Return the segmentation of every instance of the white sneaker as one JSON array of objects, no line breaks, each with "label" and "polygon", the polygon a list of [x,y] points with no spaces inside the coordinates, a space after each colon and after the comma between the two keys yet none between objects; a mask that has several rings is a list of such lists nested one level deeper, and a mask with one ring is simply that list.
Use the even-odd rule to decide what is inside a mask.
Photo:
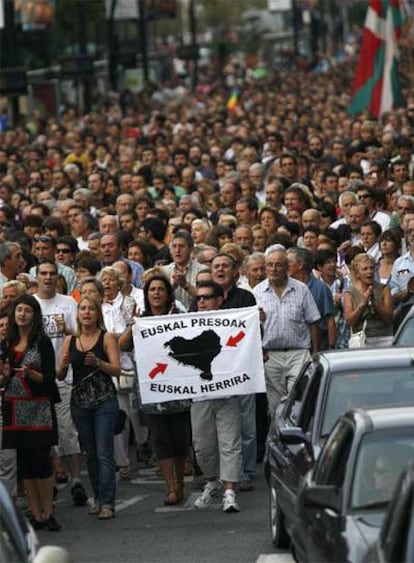
[{"label": "white sneaker", "polygon": [[222,508],[223,512],[230,513],[239,512],[240,510],[239,506],[236,500],[236,496],[234,490],[230,489],[226,489],[224,493],[223,498],[223,504]]},{"label": "white sneaker", "polygon": [[222,490],[221,482],[217,481],[208,481],[204,488],[202,494],[196,499],[194,503],[194,507],[198,509],[202,509],[206,508],[212,504],[214,498],[219,496]]}]

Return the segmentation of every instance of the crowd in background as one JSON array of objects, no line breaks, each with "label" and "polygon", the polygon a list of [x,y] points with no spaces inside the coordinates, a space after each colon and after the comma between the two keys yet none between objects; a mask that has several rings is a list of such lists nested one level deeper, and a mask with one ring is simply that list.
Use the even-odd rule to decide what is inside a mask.
[{"label": "crowd in background", "polygon": [[[135,372],[129,332],[136,316],[195,311],[210,297],[218,309],[259,305],[263,331],[263,348],[268,396],[257,396],[231,405],[232,416],[240,419],[239,437],[230,437],[240,456],[228,460],[224,508],[228,513],[239,509],[233,492],[252,489],[256,462],[262,459],[269,412],[273,414],[282,393],[290,389],[301,366],[312,351],[347,348],[353,333],[366,332],[365,345],[386,346],[414,301],[414,98],[406,97],[406,107],[384,114],[379,122],[364,114],[353,118],[345,112],[349,99],[350,69],[337,67],[324,74],[292,72],[257,81],[235,60],[225,67],[226,84],[203,81],[192,94],[183,87],[162,86],[135,96],[114,96],[97,103],[93,113],[80,116],[74,107],[63,107],[60,120],[33,115],[29,121],[0,133],[0,320],[3,433],[2,476],[17,497],[16,478],[24,483],[35,527],[61,529],[52,512],[53,483],[70,480],[74,504],[85,504],[88,498],[79,471],[80,440],[88,458],[88,469],[94,494],[88,510],[103,520],[114,517],[115,469],[124,480],[132,476],[128,448],[132,427],[139,461],[155,456],[167,484],[166,504],[175,504],[183,499],[183,474],[187,466],[207,457],[204,443],[194,443],[195,457],[188,454],[191,438],[189,404],[173,405],[169,414],[177,417],[171,437],[154,411],[140,408],[136,390],[119,382]],[[24,391],[39,413],[39,395],[49,400],[31,435],[43,437],[34,447],[21,437],[8,406]],[[73,391],[93,369],[108,376],[104,402],[90,410]],[[205,475],[208,485],[198,507],[203,509],[218,490],[217,475]],[[128,421],[123,432],[113,439],[117,402],[127,413]],[[55,363],[44,366],[38,352],[49,346],[53,344]],[[237,105],[230,111],[225,105],[234,85],[239,89]],[[287,291],[297,295],[289,313],[282,308]],[[200,419],[192,406],[191,422],[200,431]],[[32,459],[25,451],[29,446],[38,452]],[[10,385],[19,373],[21,388]],[[53,462],[48,462],[50,446],[54,446]],[[27,347],[35,351],[27,360]],[[38,471],[30,471],[36,458]],[[41,429],[46,423],[48,439]]]}]

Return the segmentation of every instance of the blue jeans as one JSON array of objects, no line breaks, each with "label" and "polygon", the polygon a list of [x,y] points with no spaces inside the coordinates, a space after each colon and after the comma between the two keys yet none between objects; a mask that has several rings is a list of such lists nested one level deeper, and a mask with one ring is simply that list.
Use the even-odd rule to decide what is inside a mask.
[{"label": "blue jeans", "polygon": [[72,416],[80,437],[81,443],[87,454],[87,466],[95,500],[102,506],[108,506],[114,509],[116,492],[116,467],[114,457],[114,431],[119,407],[117,397],[114,396],[96,407],[72,407]]},{"label": "blue jeans", "polygon": [[243,481],[249,481],[254,479],[256,474],[257,452],[256,423],[256,395],[253,394],[238,396],[241,418],[241,436],[242,446],[243,468]]}]

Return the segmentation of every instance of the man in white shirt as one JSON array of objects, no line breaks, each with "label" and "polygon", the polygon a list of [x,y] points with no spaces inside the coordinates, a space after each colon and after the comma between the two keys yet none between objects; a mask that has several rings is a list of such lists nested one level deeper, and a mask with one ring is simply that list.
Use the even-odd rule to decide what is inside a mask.
[{"label": "man in white shirt", "polygon": [[25,264],[22,250],[19,244],[15,242],[6,242],[0,245],[0,291],[5,283],[16,278],[17,275],[22,272]]},{"label": "man in white shirt", "polygon": [[[48,259],[40,261],[36,269],[36,277],[38,284],[38,291],[34,296],[39,302],[42,311],[44,331],[51,339],[55,354],[57,368],[60,363],[62,346],[65,335],[76,333],[77,311],[76,303],[72,297],[58,294],[56,288],[58,270],[55,261]],[[72,372],[70,369],[64,381],[57,381],[61,402],[55,405],[58,424],[59,440],[54,460],[55,472],[64,481],[65,472],[60,457],[65,456],[67,457],[72,479],[71,488],[73,500],[76,505],[84,505],[88,498],[80,480],[80,451],[78,435],[72,419],[70,405]]]}]

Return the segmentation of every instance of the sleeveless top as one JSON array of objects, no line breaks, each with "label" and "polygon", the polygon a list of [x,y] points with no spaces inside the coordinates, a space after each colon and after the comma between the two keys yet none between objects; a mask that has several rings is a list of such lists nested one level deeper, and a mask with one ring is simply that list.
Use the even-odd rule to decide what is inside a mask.
[{"label": "sleeveless top", "polygon": [[71,396],[71,405],[78,407],[95,407],[116,395],[116,390],[111,376],[99,369],[89,365],[85,365],[85,357],[88,352],[93,352],[96,357],[104,361],[109,361],[104,349],[104,333],[102,330],[94,346],[88,350],[82,351],[78,350],[76,346],[76,337],[72,336],[70,342],[70,358],[73,370],[73,384]]},{"label": "sleeveless top", "polygon": [[[386,322],[380,318],[372,307],[366,307],[363,312],[357,324],[353,328],[354,333],[361,331],[364,323],[367,320],[365,333],[367,337],[391,336],[393,333],[393,328],[392,323]],[[373,286],[374,296],[375,301],[383,301],[383,294],[385,287],[384,285],[376,282],[375,281]],[[347,291],[351,296],[353,308],[356,308],[363,299],[357,289],[354,287]]]}]

